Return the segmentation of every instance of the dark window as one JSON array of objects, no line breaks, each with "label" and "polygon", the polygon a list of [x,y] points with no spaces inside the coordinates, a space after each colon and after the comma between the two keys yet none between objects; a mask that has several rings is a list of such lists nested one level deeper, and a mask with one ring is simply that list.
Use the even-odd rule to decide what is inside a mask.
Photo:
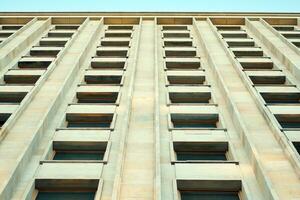
[{"label": "dark window", "polygon": [[67,127],[72,128],[85,128],[83,127],[90,128],[88,127],[93,128],[91,127],[95,128],[100,127],[98,128],[105,127],[110,127],[111,123],[109,122],[69,122],[67,126]]},{"label": "dark window", "polygon": [[300,103],[300,93],[270,93],[272,92],[268,93],[267,92],[265,93],[261,93],[261,95],[267,104],[268,103]]},{"label": "dark window", "polygon": [[176,152],[177,159],[178,161],[193,160],[227,160],[225,153],[226,152],[208,152],[192,151],[188,152],[188,151],[186,152]]},{"label": "dark window", "polygon": [[284,115],[276,114],[275,116],[278,121],[280,124],[282,128],[300,128],[300,119],[299,115],[286,115],[288,116]]},{"label": "dark window", "polygon": [[36,200],[94,200],[95,194],[94,192],[77,192],[74,191],[70,192],[39,192],[37,196]]},{"label": "dark window", "polygon": [[103,160],[104,154],[104,152],[100,151],[56,151],[55,155],[53,159],[54,160]]},{"label": "dark window", "polygon": [[6,121],[7,121],[11,114],[9,113],[4,113],[0,115],[0,127],[2,127]]},{"label": "dark window", "polygon": [[193,191],[189,192],[182,191],[181,194],[181,200],[239,200],[238,194],[235,192],[197,192],[199,191],[191,192]]},{"label": "dark window", "polygon": [[171,114],[171,120],[173,124],[174,128],[217,128],[218,116],[217,114],[175,114]]}]

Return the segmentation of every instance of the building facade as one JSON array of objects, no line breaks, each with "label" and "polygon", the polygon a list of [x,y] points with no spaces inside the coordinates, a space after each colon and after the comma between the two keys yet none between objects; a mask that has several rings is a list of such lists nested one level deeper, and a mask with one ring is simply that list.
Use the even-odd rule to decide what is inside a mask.
[{"label": "building facade", "polygon": [[300,14],[275,13],[0,13],[0,123],[0,200],[43,200],[47,199],[64,200],[118,200],[199,200],[295,200],[300,198]]}]

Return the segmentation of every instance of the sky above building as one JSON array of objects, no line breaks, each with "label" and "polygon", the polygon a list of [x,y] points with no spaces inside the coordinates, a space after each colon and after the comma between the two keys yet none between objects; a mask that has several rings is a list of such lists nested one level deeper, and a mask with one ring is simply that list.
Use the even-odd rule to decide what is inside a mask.
[{"label": "sky above building", "polygon": [[258,12],[300,12],[300,0],[247,0],[185,0],[114,0],[25,0],[1,0],[0,11],[4,12],[19,11],[21,12],[32,11],[38,12],[41,11],[111,11],[174,11],[178,12],[182,11],[192,11],[203,12],[218,11],[227,12],[231,11]]}]

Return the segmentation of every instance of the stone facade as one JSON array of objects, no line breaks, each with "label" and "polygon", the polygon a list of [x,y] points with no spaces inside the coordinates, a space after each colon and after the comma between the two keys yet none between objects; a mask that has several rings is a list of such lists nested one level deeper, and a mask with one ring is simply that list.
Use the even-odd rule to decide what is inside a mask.
[{"label": "stone facade", "polygon": [[75,13],[0,13],[0,123],[0,199],[7,200],[57,199],[146,200],[230,199],[253,200],[291,200],[300,199],[300,26],[300,14],[275,13]]}]

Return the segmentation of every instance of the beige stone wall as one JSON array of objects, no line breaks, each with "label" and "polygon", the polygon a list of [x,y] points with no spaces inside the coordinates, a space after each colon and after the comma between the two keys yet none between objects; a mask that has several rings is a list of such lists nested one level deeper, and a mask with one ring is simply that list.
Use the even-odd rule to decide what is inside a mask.
[{"label": "beige stone wall", "polygon": [[[187,192],[227,192],[243,200],[300,199],[299,161],[300,141],[300,42],[299,14],[275,13],[72,13],[0,13],[0,123],[0,199],[35,199],[44,192],[71,191],[92,192],[98,200],[119,199],[184,199]],[[74,153],[73,159],[67,156]]]}]

